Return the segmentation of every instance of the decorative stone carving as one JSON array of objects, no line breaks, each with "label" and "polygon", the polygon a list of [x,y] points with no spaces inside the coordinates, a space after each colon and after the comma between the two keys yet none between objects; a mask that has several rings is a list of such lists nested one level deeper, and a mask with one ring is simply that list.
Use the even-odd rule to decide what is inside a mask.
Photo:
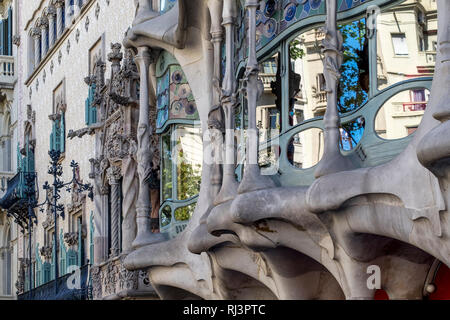
[{"label": "decorative stone carving", "polygon": [[53,74],[54,66],[54,64],[53,59],[50,64],[50,70],[51,74]]},{"label": "decorative stone carving", "polygon": [[138,284],[139,272],[137,271],[130,271],[126,269],[123,265],[123,258],[121,258],[119,266],[119,273],[118,277],[119,281],[119,289],[120,291],[125,290],[137,290],[138,288]]},{"label": "decorative stone carving", "polygon": [[40,252],[41,256],[46,260],[44,261],[50,261],[52,259],[52,255],[53,251],[51,246],[44,246],[40,248]]},{"label": "decorative stone carving", "polygon": [[61,64],[62,58],[62,54],[61,49],[58,54],[58,63]]},{"label": "decorative stone carving", "polygon": [[90,22],[89,17],[86,17],[85,24],[85,28],[88,33],[89,27]]},{"label": "decorative stone carving", "polygon": [[64,234],[64,240],[66,244],[70,247],[74,247],[78,245],[78,232],[69,232]]},{"label": "decorative stone carving", "polygon": [[66,49],[68,55],[70,53],[71,43],[70,45],[70,40],[67,40],[67,42]]},{"label": "decorative stone carving", "polygon": [[20,35],[14,35],[12,39],[13,44],[17,46],[18,47],[19,47],[21,42],[21,38]]},{"label": "decorative stone carving", "polygon": [[102,298],[102,282],[103,284],[102,273],[100,268],[101,267],[95,266],[91,268],[92,290],[93,300],[98,300]]},{"label": "decorative stone carving", "polygon": [[75,35],[76,42],[78,43],[80,38],[80,33],[79,29],[77,29]]},{"label": "decorative stone carving", "polygon": [[95,9],[95,15],[97,20],[98,20],[100,12],[100,6],[98,2]]}]

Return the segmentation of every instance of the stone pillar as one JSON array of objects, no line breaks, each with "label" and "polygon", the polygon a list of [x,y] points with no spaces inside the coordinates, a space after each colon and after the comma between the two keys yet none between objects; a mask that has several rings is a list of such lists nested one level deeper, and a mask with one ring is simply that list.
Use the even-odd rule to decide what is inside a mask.
[{"label": "stone pillar", "polygon": [[45,14],[48,20],[49,30],[49,47],[48,49],[54,45],[56,40],[55,37],[55,28],[54,24],[56,16],[56,10],[54,6],[50,6],[48,7],[47,8]]},{"label": "stone pillar", "polygon": [[222,86],[222,97],[221,101],[223,110],[225,117],[225,162],[223,166],[223,177],[222,186],[219,193],[214,201],[215,205],[225,202],[234,198],[237,193],[238,184],[235,178],[235,158],[234,135],[235,124],[234,121],[234,110],[236,103],[236,81],[234,71],[234,56],[235,52],[234,47],[235,21],[237,13],[236,4],[234,0],[225,0],[223,4],[223,26],[225,27],[226,39],[226,68]]},{"label": "stone pillar", "polygon": [[43,57],[47,54],[49,47],[48,49],[47,42],[47,31],[49,26],[49,22],[47,18],[44,16],[45,17],[41,17],[40,20],[39,26],[41,30],[41,58],[45,58]]},{"label": "stone pillar", "polygon": [[327,106],[323,121],[324,121],[324,151],[323,156],[316,168],[314,174],[316,178],[333,173],[354,169],[348,157],[345,157],[341,154],[339,145],[340,133],[339,129],[340,125],[340,118],[337,106],[338,92],[338,86],[341,75],[340,70],[343,60],[343,39],[337,27],[337,0],[327,0],[326,4],[327,10],[327,17],[325,29],[325,38],[323,41],[322,46],[324,68],[323,74],[326,82],[327,102]]},{"label": "stone pillar", "polygon": [[34,47],[35,51],[34,60],[34,65],[35,69],[37,68],[40,62],[41,57],[40,52],[40,44],[41,30],[38,28],[36,27],[32,29],[32,33],[31,34],[34,40]]},{"label": "stone pillar", "polygon": [[121,176],[121,172],[120,167],[112,166],[107,169],[107,175],[109,183],[111,187],[111,243],[110,256],[114,257],[118,255],[120,251],[120,211],[120,188],[119,183]]},{"label": "stone pillar", "polygon": [[53,2],[56,7],[57,17],[57,38],[60,38],[64,30],[63,21],[63,6],[65,5],[64,0],[57,0]]},{"label": "stone pillar", "polygon": [[152,159],[153,155],[150,146],[149,102],[149,71],[150,63],[154,63],[150,55],[150,51],[148,47],[138,47],[138,54],[135,58],[140,74],[140,99],[139,120],[137,132],[138,143],[137,160],[138,164],[139,188],[138,200],[136,205],[137,217],[137,235],[132,245],[135,249],[151,243],[157,242],[161,238],[160,234],[153,234],[150,230],[150,212],[151,208],[149,184],[145,181],[150,172]]},{"label": "stone pillar", "polygon": [[[107,242],[108,240],[106,232],[107,221],[105,222],[107,216],[108,200],[108,190],[103,185],[103,180],[101,168],[101,162],[97,159],[90,159],[91,167],[91,173],[89,174],[89,178],[94,180],[95,187],[94,188],[94,204],[95,208],[94,215],[94,260],[90,263],[97,265],[103,262],[107,259]],[[99,146],[101,141],[101,135],[96,133],[96,146]]]},{"label": "stone pillar", "polygon": [[257,102],[263,92],[264,85],[259,77],[259,69],[256,54],[256,11],[259,5],[259,0],[247,0],[245,6],[248,12],[248,22],[249,20],[248,37],[249,55],[247,63],[246,72],[244,78],[247,101],[248,113],[248,143],[246,155],[246,161],[244,175],[238,190],[239,193],[243,193],[257,190],[270,188],[275,186],[274,182],[267,176],[261,176],[258,161],[258,129],[256,125],[256,112]]}]

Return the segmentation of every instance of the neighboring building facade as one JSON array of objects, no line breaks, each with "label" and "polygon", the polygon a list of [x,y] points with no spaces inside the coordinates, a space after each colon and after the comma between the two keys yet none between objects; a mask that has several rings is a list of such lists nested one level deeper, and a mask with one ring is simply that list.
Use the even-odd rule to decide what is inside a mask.
[{"label": "neighboring building facade", "polygon": [[[11,1],[3,1],[0,11],[0,114],[0,199],[6,193],[9,180],[14,177],[17,166],[17,158],[16,158],[18,138],[18,89],[19,85],[17,80],[17,49],[14,45],[18,39],[13,37],[18,29],[18,23],[17,2]],[[7,215],[7,211],[0,208],[0,299],[12,299],[17,296],[14,284],[17,278],[19,241],[20,236],[19,229],[13,218]]]},{"label": "neighboring building facade", "polygon": [[[448,282],[450,250],[448,208],[448,132],[449,36],[443,32],[450,23],[450,6],[446,0],[134,0],[17,0],[3,2],[0,67],[0,177],[2,181],[0,197],[0,297],[24,299],[377,299],[450,299]],[[55,158],[54,168],[67,185],[57,189],[49,172],[50,150]],[[373,271],[381,285],[367,286]],[[74,289],[71,283],[74,270],[81,286]]]}]

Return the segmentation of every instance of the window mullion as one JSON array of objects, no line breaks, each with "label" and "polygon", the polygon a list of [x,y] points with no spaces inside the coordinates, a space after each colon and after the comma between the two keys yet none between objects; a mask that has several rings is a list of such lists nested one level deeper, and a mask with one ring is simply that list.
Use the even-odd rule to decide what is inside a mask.
[{"label": "window mullion", "polygon": [[281,57],[279,65],[281,72],[280,71],[281,79],[281,84],[282,88],[281,92],[281,123],[280,134],[286,132],[289,128],[289,84],[289,61],[290,59],[289,54],[289,50],[287,50],[287,46],[289,46],[289,42],[283,41],[280,48],[280,55]]}]

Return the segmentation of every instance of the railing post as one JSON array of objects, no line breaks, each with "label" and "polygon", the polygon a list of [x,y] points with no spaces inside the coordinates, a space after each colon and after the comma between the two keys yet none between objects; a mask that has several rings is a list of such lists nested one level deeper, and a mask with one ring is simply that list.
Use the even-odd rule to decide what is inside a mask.
[{"label": "railing post", "polygon": [[135,58],[140,74],[140,90],[139,113],[139,120],[137,132],[138,144],[137,159],[138,165],[139,187],[139,191],[136,209],[137,235],[131,246],[135,249],[155,242],[163,241],[163,236],[159,233],[152,234],[150,226],[150,214],[151,206],[149,185],[146,181],[149,173],[153,155],[150,145],[150,136],[151,130],[149,118],[150,113],[149,96],[151,94],[149,88],[149,70],[151,63],[154,67],[155,62],[148,47],[138,47],[138,54]]},{"label": "railing post", "polygon": [[314,173],[316,178],[333,173],[352,169],[353,167],[350,161],[341,154],[339,145],[340,137],[340,118],[337,107],[338,91],[338,86],[341,75],[340,70],[343,60],[343,39],[341,34],[337,27],[337,0],[327,0],[326,6],[327,8],[327,16],[325,30],[325,38],[322,44],[323,48],[322,51],[324,55],[324,75],[326,84],[327,100],[327,106],[324,118],[324,154]]},{"label": "railing post", "polygon": [[234,56],[235,52],[234,47],[235,22],[236,16],[236,2],[233,0],[225,0],[223,6],[223,21],[222,25],[225,27],[226,41],[226,68],[222,86],[222,95],[221,100],[222,106],[225,116],[225,162],[223,165],[223,176],[222,185],[220,190],[214,201],[215,205],[225,202],[234,198],[237,194],[238,184],[235,178],[235,150],[234,143],[235,135],[234,110],[236,103],[236,82],[234,74]]},{"label": "railing post", "polygon": [[246,71],[244,81],[244,89],[247,97],[248,117],[248,145],[246,155],[246,161],[243,179],[240,184],[238,192],[241,193],[275,187],[275,183],[267,176],[261,175],[258,160],[258,129],[256,123],[256,113],[257,103],[263,92],[264,86],[259,76],[259,70],[256,52],[256,11],[259,4],[259,0],[247,0],[245,6],[248,11],[248,21],[249,25],[248,30],[249,48],[249,52]]}]

